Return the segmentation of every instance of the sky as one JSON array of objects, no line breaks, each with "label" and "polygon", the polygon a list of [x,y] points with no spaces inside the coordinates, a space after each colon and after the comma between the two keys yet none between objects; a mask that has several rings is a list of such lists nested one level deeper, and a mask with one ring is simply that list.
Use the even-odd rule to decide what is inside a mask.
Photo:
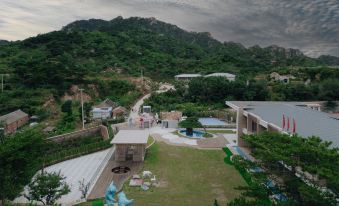
[{"label": "sky", "polygon": [[0,0],[0,39],[11,40],[19,40],[60,29],[64,26],[76,20],[95,18],[109,20],[119,16],[126,18],[133,16],[148,17],[154,17],[159,20],[174,24],[188,31],[210,32],[213,37],[221,41],[230,41],[242,43],[246,46],[258,45],[263,46],[276,45],[299,49],[309,56],[316,57],[323,54],[339,56],[339,0],[14,0]]}]

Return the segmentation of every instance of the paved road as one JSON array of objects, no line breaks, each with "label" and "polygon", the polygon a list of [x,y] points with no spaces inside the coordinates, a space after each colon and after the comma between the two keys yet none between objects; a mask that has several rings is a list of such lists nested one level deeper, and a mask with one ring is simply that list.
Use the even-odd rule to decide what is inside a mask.
[{"label": "paved road", "polygon": [[[139,118],[139,110],[141,106],[142,105],[143,105],[145,99],[149,98],[151,95],[152,94],[147,94],[137,101],[130,112],[129,119],[132,118],[134,121],[137,118]],[[170,84],[166,83],[166,84],[161,85],[161,90],[156,91],[156,93],[161,93],[166,92],[171,89],[174,89],[174,86]]]},{"label": "paved road", "polygon": [[139,109],[144,102],[144,100],[150,97],[151,95],[152,94],[148,94],[144,96],[136,102],[137,103],[133,106],[131,111],[130,112],[129,118],[130,118],[134,119],[139,117]]}]

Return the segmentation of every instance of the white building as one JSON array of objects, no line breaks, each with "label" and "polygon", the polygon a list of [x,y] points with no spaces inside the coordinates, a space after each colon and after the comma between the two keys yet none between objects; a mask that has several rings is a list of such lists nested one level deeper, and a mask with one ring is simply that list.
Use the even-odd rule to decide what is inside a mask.
[{"label": "white building", "polygon": [[94,119],[107,119],[112,117],[112,112],[113,108],[111,107],[104,107],[100,108],[93,108],[92,112],[93,118]]},{"label": "white building", "polygon": [[270,78],[276,81],[279,81],[285,83],[289,83],[291,79],[295,79],[295,77],[294,76],[289,74],[290,75],[280,75],[280,74],[276,72],[272,72],[270,75]]},{"label": "white building", "polygon": [[198,74],[178,74],[180,75],[176,75],[175,78],[177,80],[188,81],[194,78],[202,77],[202,75]]},{"label": "white building", "polygon": [[222,77],[226,78],[230,81],[234,81],[236,77],[236,75],[228,73],[211,73],[213,74],[205,75],[205,77]]}]

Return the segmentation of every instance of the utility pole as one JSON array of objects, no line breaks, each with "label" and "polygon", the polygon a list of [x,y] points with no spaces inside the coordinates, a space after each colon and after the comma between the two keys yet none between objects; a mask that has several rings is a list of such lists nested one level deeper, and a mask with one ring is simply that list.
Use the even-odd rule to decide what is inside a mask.
[{"label": "utility pole", "polygon": [[81,101],[82,115],[82,129],[85,129],[84,120],[84,116],[83,101],[83,94],[82,93],[84,89],[79,89],[81,94]]},{"label": "utility pole", "polygon": [[4,86],[4,76],[8,76],[8,74],[0,74],[1,76],[1,91],[3,94]]},{"label": "utility pole", "polygon": [[142,85],[143,87],[144,84],[143,71],[142,67],[141,69],[141,73]]}]

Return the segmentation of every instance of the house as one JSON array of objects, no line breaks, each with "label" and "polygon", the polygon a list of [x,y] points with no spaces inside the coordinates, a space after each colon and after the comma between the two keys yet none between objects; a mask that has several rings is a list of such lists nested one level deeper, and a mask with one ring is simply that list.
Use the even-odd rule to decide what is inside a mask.
[{"label": "house", "polygon": [[112,112],[113,114],[113,118],[115,119],[119,117],[125,117],[123,116],[127,115],[127,109],[125,107],[119,106],[115,108],[114,108]]},{"label": "house", "polygon": [[92,112],[92,118],[95,119],[107,119],[112,118],[113,110],[113,109],[117,107],[117,104],[114,102],[108,99],[105,100],[99,104],[93,107]]},{"label": "house", "polygon": [[280,75],[280,74],[276,72],[273,72],[269,75],[271,76],[269,77],[275,81],[279,81],[285,83],[289,83],[291,79],[295,79],[295,77],[294,76],[289,74],[290,75]]},{"label": "house", "polygon": [[230,81],[235,81],[236,75],[228,73],[211,73],[213,74],[205,75],[205,77],[222,77],[226,78]]},{"label": "house", "polygon": [[322,112],[314,108],[312,104],[301,102],[270,102],[252,101],[254,102],[246,101],[226,101],[226,105],[227,105],[237,111],[237,126],[238,146],[246,146],[246,142],[241,137],[247,134],[257,134],[263,131],[271,131],[289,134],[297,134],[303,137],[317,136],[325,141],[332,142],[331,147],[339,147],[339,120],[327,113]]},{"label": "house", "polygon": [[3,122],[4,124],[4,133],[6,134],[10,134],[16,132],[18,128],[22,127],[24,124],[28,123],[29,119],[29,115],[19,109],[20,110],[17,110],[8,114],[1,116],[0,117],[0,122]]},{"label": "house", "polygon": [[93,108],[92,113],[92,118],[95,119],[108,119],[112,117],[112,109],[113,111],[112,107],[106,107],[102,108]]},{"label": "house", "polygon": [[120,130],[115,136],[111,142],[114,145],[115,149],[114,155],[115,161],[120,162],[131,161],[136,162],[140,162],[144,161],[144,159],[146,152],[146,148],[148,140],[149,134],[150,133],[146,130]]},{"label": "house", "polygon": [[198,74],[178,74],[180,75],[176,75],[175,78],[175,79],[179,81],[179,80],[182,81],[189,81],[193,79],[194,78],[202,77],[202,75]]},{"label": "house", "polygon": [[178,124],[182,117],[182,112],[178,111],[173,111],[169,112],[161,112],[160,114],[160,118],[162,119],[161,123],[163,128],[178,128]]}]

